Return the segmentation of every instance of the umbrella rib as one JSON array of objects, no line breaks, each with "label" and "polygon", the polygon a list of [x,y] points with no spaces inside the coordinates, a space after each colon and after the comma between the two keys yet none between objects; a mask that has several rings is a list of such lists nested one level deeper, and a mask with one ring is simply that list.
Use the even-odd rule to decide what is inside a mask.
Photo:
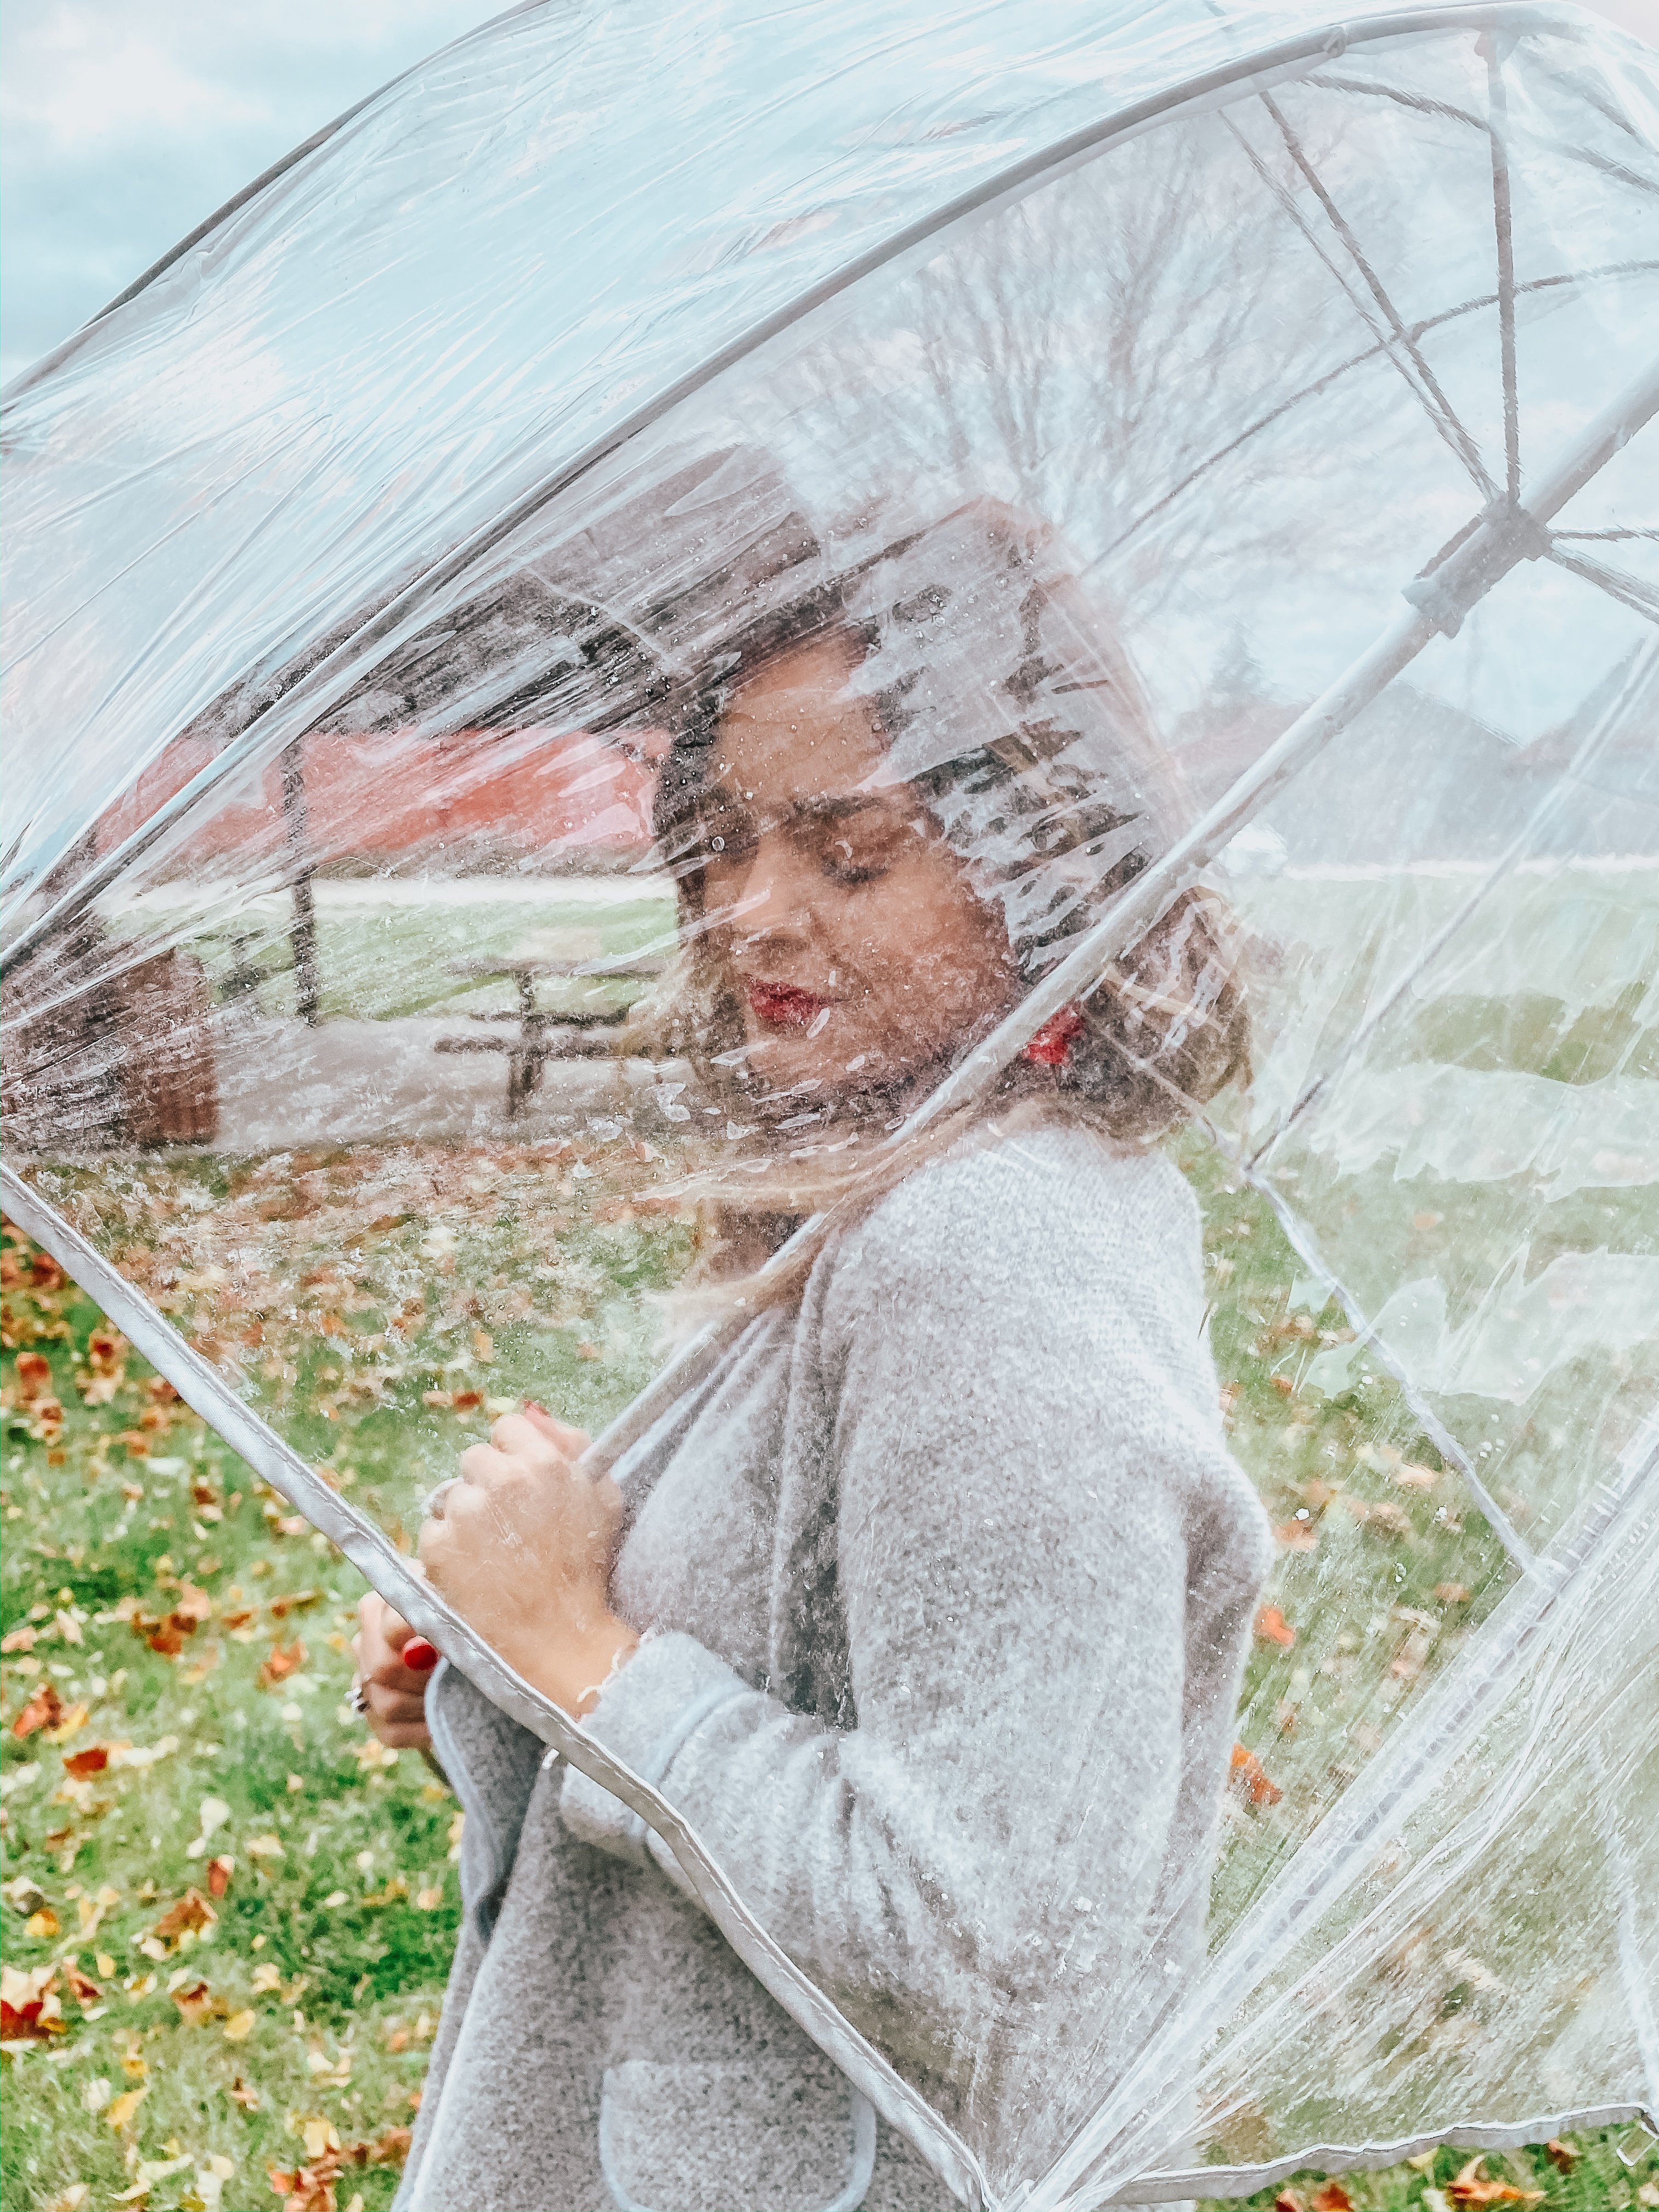
[{"label": "umbrella rib", "polygon": [[[1371,84],[1321,74],[1310,76],[1305,82],[1316,88],[1365,97],[1384,99],[1413,112],[1459,122],[1480,131],[1488,127],[1477,115],[1452,103],[1437,100],[1380,82]],[[1534,143],[1547,151],[1589,167],[1649,196],[1659,196],[1659,182],[1596,150],[1534,135]]]},{"label": "umbrella rib", "polygon": [[[1291,394],[1256,419],[1225,445],[1212,451],[1174,486],[1141,512],[1085,567],[1085,574],[1102,566],[1165,508],[1213,469],[1298,405],[1322,395],[1343,376],[1389,353],[1387,341],[1380,341],[1352,356]],[[1659,259],[1605,264],[1585,270],[1558,273],[1517,284],[1516,295],[1601,281],[1610,277],[1659,271]],[[1477,296],[1412,325],[1412,334],[1419,338],[1431,330],[1496,304],[1496,293]],[[1604,532],[1556,532],[1555,537],[1659,537],[1659,532],[1615,531]]]},{"label": "umbrella rib", "polygon": [[1380,82],[1371,83],[1321,74],[1310,76],[1307,82],[1320,88],[1385,100],[1418,113],[1456,121],[1480,131],[1486,128],[1480,118],[1470,111],[1455,104],[1407,91],[1402,88]]},{"label": "umbrella rib", "polygon": [[1310,1232],[1273,1184],[1249,1163],[1239,1163],[1239,1171],[1269,1203],[1283,1232],[1300,1257],[1327,1281],[1358,1328],[1355,1350],[1369,1350],[1400,1385],[1409,1407],[1442,1458],[1455,1468],[1510,1559],[1523,1571],[1533,1566],[1535,1554],[1488,1489],[1467,1452],[1437,1415],[1407,1369],[1381,1336],[1358,1299],[1331,1267]]},{"label": "umbrella rib", "polygon": [[1659,589],[1589,558],[1562,551],[1559,544],[1553,542],[1546,556],[1559,568],[1581,578],[1633,612],[1655,623],[1659,623]]},{"label": "umbrella rib", "polygon": [[1488,132],[1491,153],[1504,434],[1506,495],[1511,507],[1520,504],[1521,466],[1517,374],[1512,197],[1507,145],[1508,116],[1507,92],[1498,34],[1488,33],[1477,43],[1485,49],[1488,78]]},{"label": "umbrella rib", "polygon": [[[1423,353],[1412,336],[1353,231],[1304,149],[1295,130],[1270,93],[1264,91],[1258,96],[1278,128],[1292,160],[1322,206],[1376,303],[1416,371],[1421,385],[1413,383],[1444,439],[1487,498],[1496,490],[1472,437],[1455,413]],[[1296,218],[1311,243],[1311,232],[1302,223],[1298,210]]]},{"label": "umbrella rib", "polygon": [[[1315,234],[1291,193],[1272,175],[1264,161],[1231,116],[1222,119],[1247,156],[1258,177],[1359,316],[1376,342],[1374,349],[1354,358],[1364,361],[1376,353],[1388,359],[1424,410],[1436,430],[1468,468],[1470,461],[1434,400],[1399,355],[1400,333],[1389,334],[1359,296]],[[1489,496],[1493,488],[1477,462],[1471,472],[1478,488]],[[1263,103],[1273,112],[1271,101],[1264,96]]]}]

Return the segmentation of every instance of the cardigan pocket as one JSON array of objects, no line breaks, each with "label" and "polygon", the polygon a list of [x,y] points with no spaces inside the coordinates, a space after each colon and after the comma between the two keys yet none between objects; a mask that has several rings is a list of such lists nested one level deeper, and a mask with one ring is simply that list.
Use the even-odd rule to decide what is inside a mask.
[{"label": "cardigan pocket", "polygon": [[829,2061],[815,2053],[799,2059],[758,2059],[742,2063],[624,2062],[605,2074],[598,2131],[601,2168],[617,2212],[856,2212],[869,2188],[876,2157],[874,2110]]}]

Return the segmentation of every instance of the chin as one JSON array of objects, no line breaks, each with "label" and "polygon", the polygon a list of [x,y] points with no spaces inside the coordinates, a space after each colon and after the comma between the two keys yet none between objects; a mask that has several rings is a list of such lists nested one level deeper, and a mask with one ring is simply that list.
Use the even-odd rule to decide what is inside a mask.
[{"label": "chin", "polygon": [[[843,1054],[823,1049],[821,1039],[809,1040],[803,1035],[767,1030],[752,1039],[746,1064],[750,1075],[759,1078],[769,1091],[785,1091],[806,1081],[815,1081],[828,1093],[847,1084]],[[799,1103],[804,1111],[820,1093],[816,1091]]]},{"label": "chin", "polygon": [[[774,1122],[823,1106],[840,1109],[852,1101],[863,1114],[870,1112],[870,1101],[903,1080],[902,1072],[894,1071],[884,1052],[839,1041],[826,1049],[829,1041],[768,1030],[752,1040],[747,1068],[769,1094],[763,1110]],[[793,1097],[787,1095],[809,1083],[816,1086]],[[848,1059],[860,1057],[861,1064],[855,1069],[848,1069]]]}]

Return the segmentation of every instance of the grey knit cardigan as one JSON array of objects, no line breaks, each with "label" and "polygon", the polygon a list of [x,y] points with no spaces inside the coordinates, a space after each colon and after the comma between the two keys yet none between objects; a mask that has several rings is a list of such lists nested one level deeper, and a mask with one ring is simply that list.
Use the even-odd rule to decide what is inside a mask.
[{"label": "grey knit cardigan", "polygon": [[[1163,1158],[1121,1152],[1072,1123],[963,1150],[915,1173],[819,1256],[797,1307],[767,1312],[617,1470],[630,1512],[612,1600],[646,1638],[598,1699],[588,1729],[688,1815],[767,1929],[982,2155],[999,2197],[1036,2174],[1132,2055],[1202,1951],[1206,1900],[1243,1654],[1271,1545],[1261,1506],[1224,1447],[1207,1344],[1195,1203]],[[755,1981],[689,1895],[665,1848],[604,1788],[562,1765],[446,1665],[428,1692],[434,1747],[467,1811],[461,1868],[466,1915],[399,2204],[404,2212],[943,2212],[951,2195]]]}]

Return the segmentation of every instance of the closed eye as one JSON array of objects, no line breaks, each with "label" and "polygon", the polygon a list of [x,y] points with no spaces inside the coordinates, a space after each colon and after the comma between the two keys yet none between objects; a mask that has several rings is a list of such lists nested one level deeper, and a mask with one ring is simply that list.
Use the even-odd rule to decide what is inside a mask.
[{"label": "closed eye", "polygon": [[825,875],[836,883],[851,887],[876,880],[886,872],[884,860],[857,854],[849,839],[837,837],[828,840],[821,854],[821,866]]}]

